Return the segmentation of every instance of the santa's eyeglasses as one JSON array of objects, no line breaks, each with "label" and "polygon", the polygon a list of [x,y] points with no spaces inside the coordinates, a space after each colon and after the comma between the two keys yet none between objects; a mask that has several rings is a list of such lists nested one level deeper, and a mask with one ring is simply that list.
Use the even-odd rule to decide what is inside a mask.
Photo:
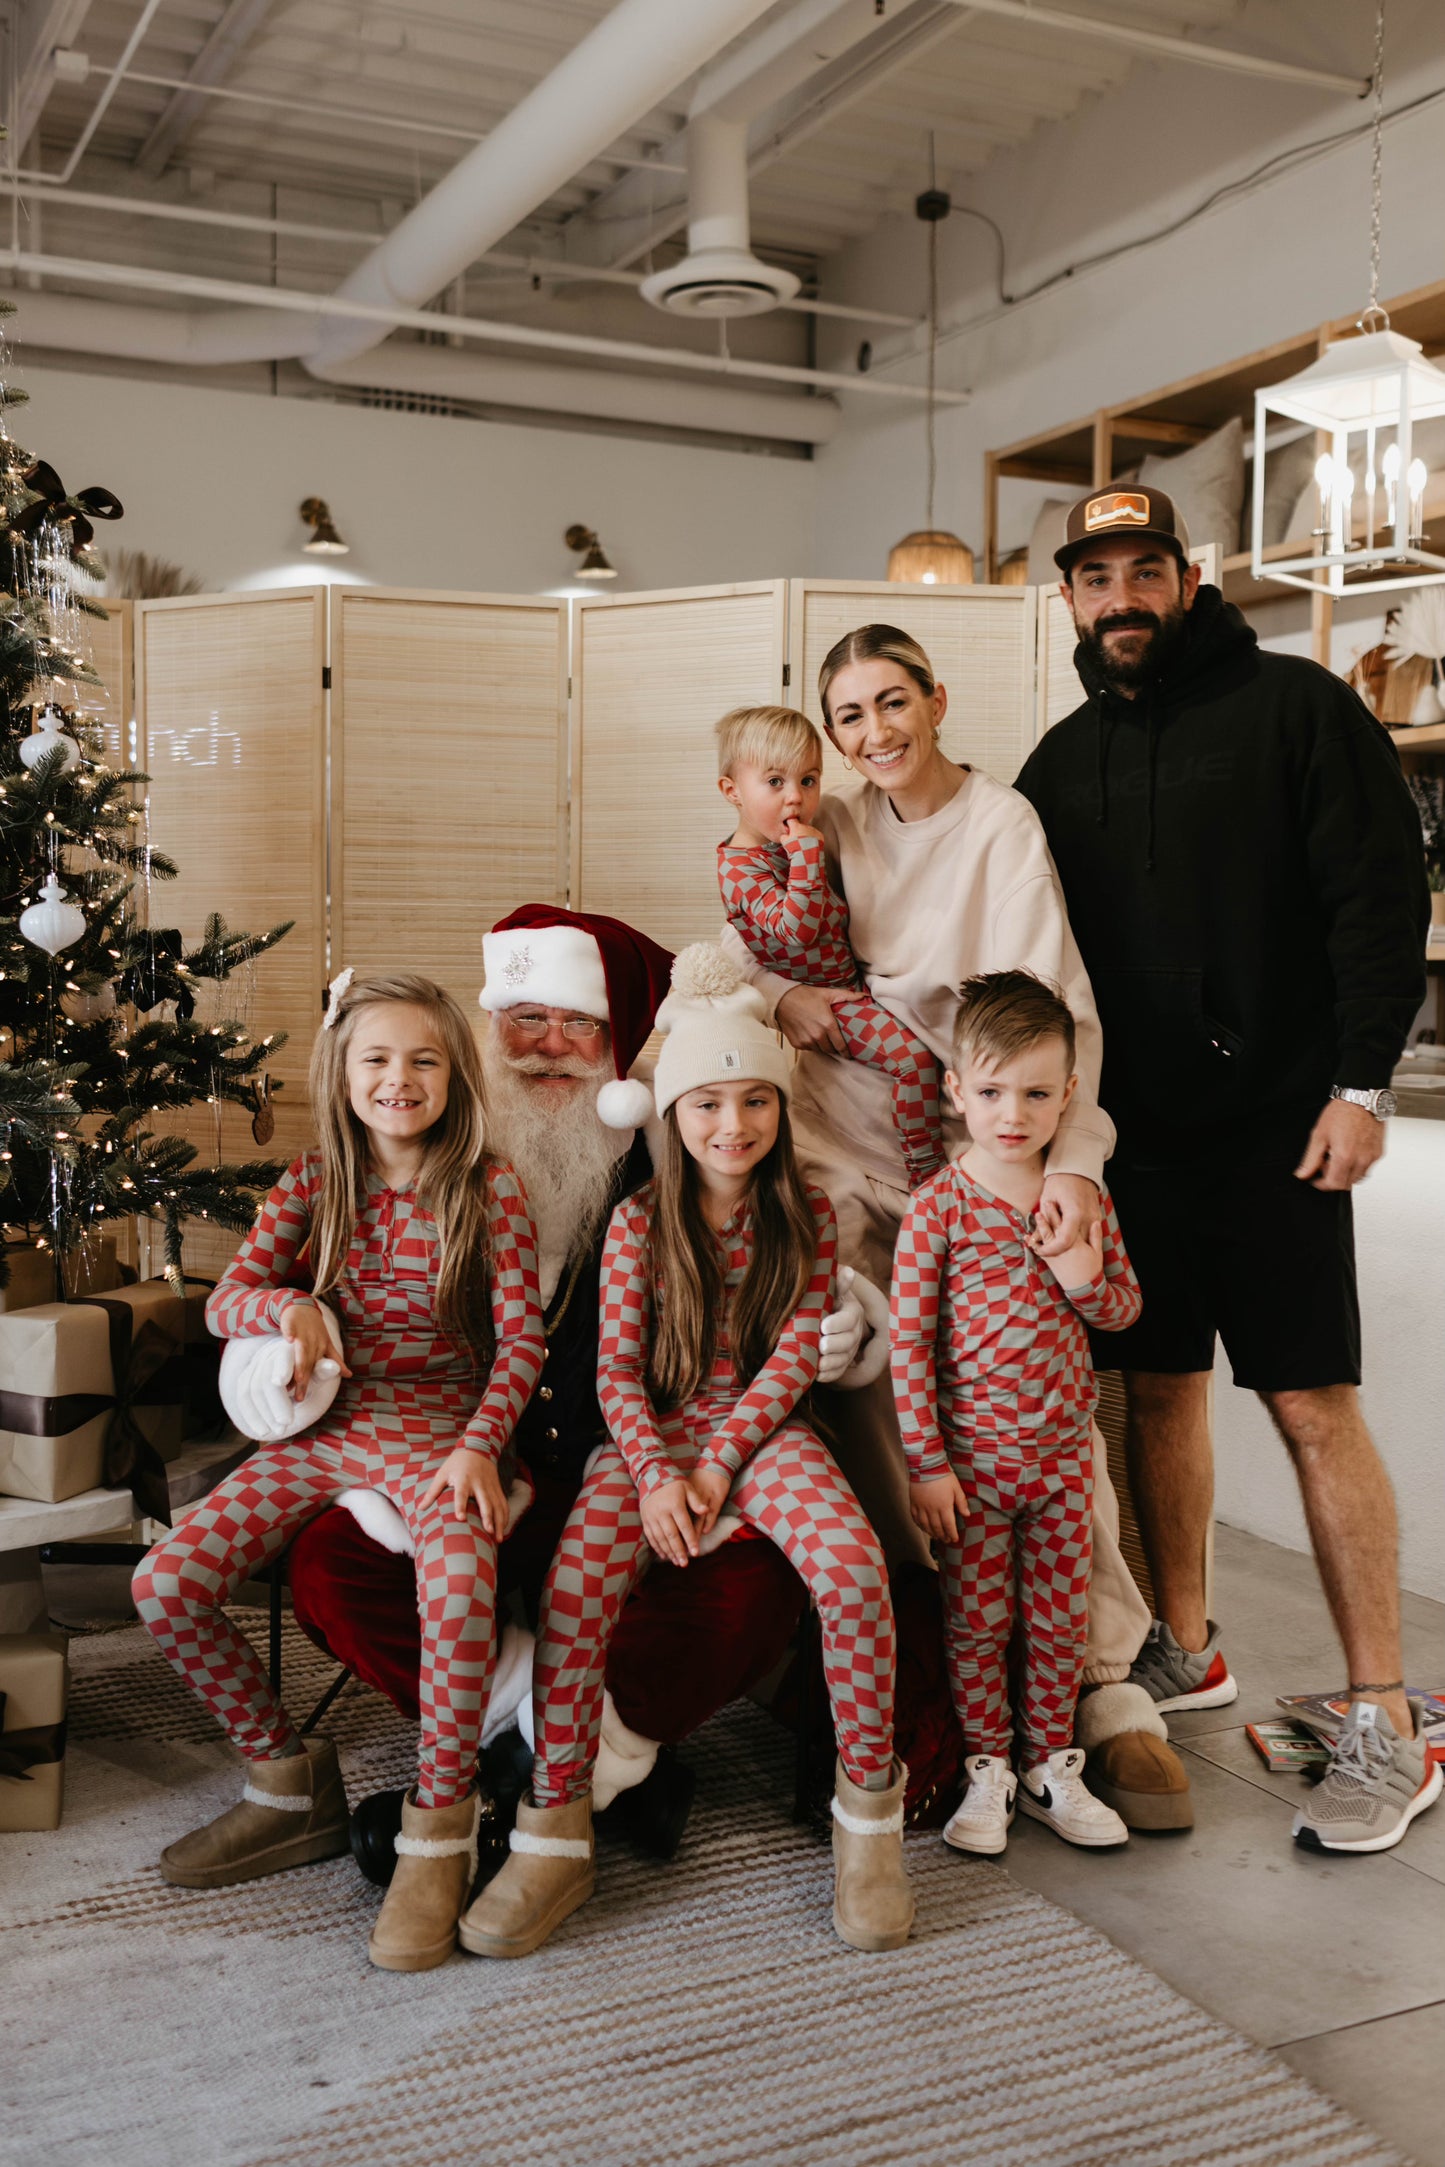
[{"label": "santa's eyeglasses", "polygon": [[[525,1037],[540,1039],[556,1026],[553,1019],[540,1012],[508,1010],[507,1022]],[[572,1016],[561,1020],[560,1027],[565,1038],[576,1041],[589,1041],[595,1039],[605,1027],[600,1021],[584,1016]]]}]

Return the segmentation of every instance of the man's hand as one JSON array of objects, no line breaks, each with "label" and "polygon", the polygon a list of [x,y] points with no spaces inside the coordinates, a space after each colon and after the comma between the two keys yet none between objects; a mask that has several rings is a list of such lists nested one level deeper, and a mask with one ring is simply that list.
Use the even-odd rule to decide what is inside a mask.
[{"label": "man's hand", "polygon": [[1102,1223],[1096,1218],[1078,1240],[1066,1250],[1056,1255],[1039,1248],[1038,1252],[1059,1287],[1065,1291],[1079,1292],[1092,1285],[1103,1270]]},{"label": "man's hand", "polygon": [[659,1485],[640,1500],[640,1512],[644,1534],[653,1553],[663,1561],[684,1567],[698,1553],[698,1539],[689,1509],[688,1484],[680,1477]]},{"label": "man's hand", "polygon": [[1060,1256],[1082,1239],[1097,1216],[1099,1205],[1099,1190],[1092,1181],[1082,1176],[1061,1173],[1046,1175],[1038,1208],[1033,1246],[1038,1254],[1046,1259]]},{"label": "man's hand", "polygon": [[425,1494],[423,1505],[428,1507],[449,1488],[453,1493],[455,1519],[466,1520],[470,1504],[475,1503],[483,1530],[500,1542],[507,1530],[508,1506],[495,1465],[483,1452],[459,1445],[442,1464]]},{"label": "man's hand", "polygon": [[916,1525],[933,1540],[945,1543],[955,1543],[960,1540],[963,1525],[968,1517],[966,1494],[956,1475],[951,1472],[920,1483],[909,1483],[909,1497],[911,1517]]},{"label": "man's hand", "polygon": [[797,985],[779,999],[775,1013],[777,1026],[796,1049],[845,1057],[847,1050],[833,1011],[836,1004],[854,997],[849,992]]},{"label": "man's hand", "polygon": [[282,1314],[281,1336],[293,1345],[295,1350],[290,1395],[299,1405],[309,1389],[315,1365],[324,1358],[337,1359],[343,1378],[351,1373],[343,1358],[336,1352],[326,1321],[319,1308],[313,1301],[304,1298],[290,1302]]},{"label": "man's hand", "polygon": [[697,1467],[686,1483],[687,1502],[694,1516],[696,1537],[699,1544],[711,1531],[729,1495],[732,1478],[725,1469],[715,1466]]},{"label": "man's hand", "polygon": [[1308,1181],[1320,1191],[1348,1191],[1363,1178],[1385,1150],[1385,1124],[1367,1109],[1344,1100],[1329,1100],[1313,1128],[1300,1163],[1295,1170],[1296,1177]]}]

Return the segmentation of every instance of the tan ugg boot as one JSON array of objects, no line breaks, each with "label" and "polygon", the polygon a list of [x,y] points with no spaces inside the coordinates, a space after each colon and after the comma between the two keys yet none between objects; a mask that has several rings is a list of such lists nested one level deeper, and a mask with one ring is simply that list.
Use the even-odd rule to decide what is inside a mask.
[{"label": "tan ugg boot", "polygon": [[855,1949],[876,1953],[901,1947],[909,1936],[915,1908],[904,1864],[902,1846],[907,1769],[895,1759],[892,1785],[885,1791],[869,1792],[852,1783],[839,1759],[837,1763],[832,1836],[835,1870],[834,1926],[841,1939]]},{"label": "tan ugg boot", "polygon": [[1086,1780],[1090,1789],[1133,1830],[1150,1831],[1188,1830],[1195,1824],[1188,1776],[1181,1760],[1168,1741],[1167,1725],[1144,1688],[1127,1681],[1098,1687],[1080,1698],[1075,1715],[1074,1743],[1086,1749]]},{"label": "tan ugg boot", "polygon": [[160,1870],[167,1882],[187,1888],[220,1888],[344,1853],[349,1849],[349,1813],[335,1748],[330,1739],[310,1738],[304,1754],[278,1760],[248,1764],[246,1785],[241,1801],[214,1820],[168,1847],[161,1855]]},{"label": "tan ugg boot", "polygon": [[395,1841],[398,1862],[367,1946],[372,1965],[389,1971],[416,1972],[440,1966],[455,1948],[458,1922],[477,1875],[480,1798],[476,1791],[451,1806],[422,1809],[409,1792],[402,1803],[402,1828]]},{"label": "tan ugg boot", "polygon": [[590,1795],[566,1805],[544,1809],[525,1803],[519,1805],[509,1859],[465,1914],[458,1932],[462,1947],[473,1953],[498,1958],[520,1957],[535,1951],[559,1924],[591,1896],[595,1886],[594,1853],[591,1822],[592,1803]]}]

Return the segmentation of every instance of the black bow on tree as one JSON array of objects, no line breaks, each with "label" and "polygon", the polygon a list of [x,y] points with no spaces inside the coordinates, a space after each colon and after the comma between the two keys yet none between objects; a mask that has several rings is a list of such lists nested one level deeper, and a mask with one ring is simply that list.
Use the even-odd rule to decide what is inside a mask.
[{"label": "black bow on tree", "polygon": [[47,521],[71,527],[70,545],[72,553],[88,546],[94,535],[93,519],[115,520],[123,516],[123,505],[108,488],[96,485],[70,496],[55,469],[42,459],[23,471],[22,479],[35,498],[9,520],[11,534],[26,534],[34,531]]}]

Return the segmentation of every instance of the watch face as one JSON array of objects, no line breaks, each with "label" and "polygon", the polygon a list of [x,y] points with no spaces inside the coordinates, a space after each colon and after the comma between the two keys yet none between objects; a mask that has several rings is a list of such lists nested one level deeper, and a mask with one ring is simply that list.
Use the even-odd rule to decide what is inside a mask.
[{"label": "watch face", "polygon": [[1380,1118],[1387,1118],[1396,1114],[1398,1107],[1397,1095],[1391,1089],[1382,1089],[1376,1094],[1375,1109]]}]

